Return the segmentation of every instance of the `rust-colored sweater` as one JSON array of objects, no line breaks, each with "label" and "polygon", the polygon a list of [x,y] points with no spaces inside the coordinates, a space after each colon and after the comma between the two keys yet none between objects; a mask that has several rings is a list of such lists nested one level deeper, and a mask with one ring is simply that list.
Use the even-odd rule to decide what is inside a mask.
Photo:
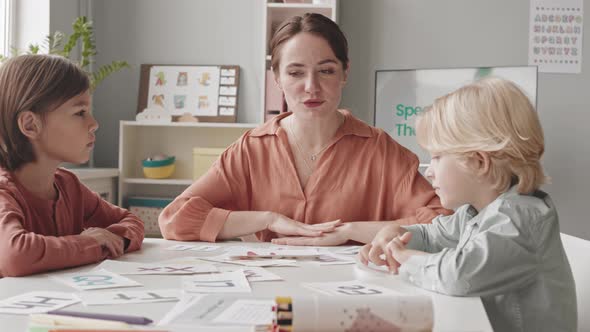
[{"label": "rust-colored sweater", "polygon": [[[414,154],[397,143],[384,131],[368,125],[352,116],[348,111],[340,110],[345,116],[345,122],[337,131],[332,143],[316,162],[316,167],[303,190],[299,182],[292,153],[285,130],[277,122],[291,113],[278,116],[261,126],[246,133],[226,150],[208,172],[194,183],[162,211],[158,222],[163,235],[166,239],[214,241],[231,211],[273,211],[298,221],[313,224],[339,219],[344,222],[359,221],[385,221],[400,220],[401,224],[429,223],[436,215],[450,213],[443,208],[431,185],[418,171],[418,159]],[[277,235],[266,230],[256,235],[265,242]]]},{"label": "rust-colored sweater", "polygon": [[140,249],[144,236],[143,222],[129,212],[107,202],[84,186],[74,174],[60,167],[55,174],[55,186],[58,192],[58,200],[48,200],[40,198],[27,191],[10,172],[0,168],[0,276],[22,276],[57,269],[70,267],[97,262],[105,258],[106,254],[96,240],[91,237],[79,234],[87,227],[100,227],[129,240],[127,252]]}]

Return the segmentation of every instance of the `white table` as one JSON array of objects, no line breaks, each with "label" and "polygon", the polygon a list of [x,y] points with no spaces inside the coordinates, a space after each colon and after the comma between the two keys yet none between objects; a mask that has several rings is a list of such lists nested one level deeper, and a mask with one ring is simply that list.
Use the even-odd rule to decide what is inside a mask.
[{"label": "white table", "polygon": [[[397,277],[383,273],[365,271],[353,265],[341,265],[319,266],[310,262],[302,262],[300,267],[272,267],[266,268],[285,279],[284,281],[258,282],[251,284],[253,294],[272,297],[279,295],[283,296],[298,295],[311,291],[301,286],[301,282],[345,281],[358,279],[390,288],[409,295],[418,294],[431,294],[433,299],[435,319],[434,331],[493,331],[480,299],[476,297],[452,297],[429,292],[415,287]],[[145,239],[141,251],[124,255],[120,260],[140,262],[154,262],[186,256],[210,256],[221,254],[220,250],[207,253],[200,253],[192,251],[171,251],[163,249],[176,244],[196,244],[184,242],[170,241],[159,239]],[[25,277],[0,279],[0,300],[30,291],[52,291],[77,292],[74,289],[51,279],[44,274]],[[157,323],[175,303],[151,303],[153,304],[84,307],[81,303],[65,308],[69,310],[109,313],[121,313],[148,317]],[[148,289],[181,288],[180,276],[134,275],[129,277],[141,283]],[[0,326],[3,331],[26,331],[28,324],[28,316],[0,314]],[[92,269],[95,265],[73,268],[70,272],[86,271]],[[223,246],[243,245],[242,242],[218,243]],[[255,243],[256,246],[267,246],[269,243]]]}]

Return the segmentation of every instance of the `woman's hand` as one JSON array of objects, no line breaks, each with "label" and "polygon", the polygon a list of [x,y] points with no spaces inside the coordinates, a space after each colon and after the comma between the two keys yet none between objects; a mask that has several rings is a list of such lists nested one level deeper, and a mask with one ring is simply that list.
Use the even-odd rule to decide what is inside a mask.
[{"label": "woman's hand", "polygon": [[[296,237],[284,237],[276,238],[271,240],[272,244],[289,245],[314,246],[334,246],[344,244],[350,239],[349,235],[350,223],[345,223],[337,227],[331,232],[325,232],[319,236],[313,237],[306,236]],[[313,225],[314,226],[335,223],[336,221],[326,223]]]},{"label": "woman's hand", "polygon": [[324,235],[322,234],[332,232],[341,224],[341,220],[337,220],[324,223],[310,225],[296,221],[283,215],[273,212],[271,220],[267,225],[267,229],[278,234],[288,236],[318,237]]},{"label": "woman's hand", "polygon": [[94,238],[102,247],[104,253],[105,249],[107,252],[108,250],[107,257],[112,258],[117,258],[123,255],[124,251],[124,241],[123,237],[117,235],[103,228],[92,227],[84,230],[81,234]]},{"label": "woman's hand", "polygon": [[367,265],[369,261],[379,266],[388,265],[391,270],[395,269],[396,271],[399,265],[392,256],[391,253],[387,253],[387,245],[396,237],[406,233],[406,230],[397,224],[391,223],[380,230],[371,242],[365,245],[358,254],[360,260],[363,264]]}]

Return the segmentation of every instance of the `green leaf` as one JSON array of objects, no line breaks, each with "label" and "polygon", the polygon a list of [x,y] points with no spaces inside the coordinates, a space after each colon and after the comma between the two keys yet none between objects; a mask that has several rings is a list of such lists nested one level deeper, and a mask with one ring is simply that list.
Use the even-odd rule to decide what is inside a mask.
[{"label": "green leaf", "polygon": [[39,45],[35,44],[30,44],[29,47],[28,54],[38,54],[40,49]]},{"label": "green leaf", "polygon": [[64,38],[64,33],[60,32],[61,31],[57,31],[52,35],[48,35],[46,38],[45,43],[45,47],[47,51],[48,54],[61,54],[61,52],[59,49]]},{"label": "green leaf", "polygon": [[[91,22],[84,16],[77,17],[72,25],[73,30],[72,34],[68,36],[62,32],[57,31],[45,38],[43,45],[43,49],[49,54],[54,54],[62,56],[76,62],[84,71],[88,72],[91,82],[91,90],[94,90],[104,79],[112,74],[125,68],[130,68],[130,65],[125,61],[114,61],[107,65],[102,66],[93,72],[89,72],[89,66],[94,62],[92,57],[97,54],[96,45],[94,37],[94,30]],[[36,44],[30,44],[28,48],[27,54],[38,54],[42,49]],[[80,41],[81,48],[80,55],[80,59],[73,59],[71,53]],[[11,57],[18,56],[21,52],[16,48],[12,46],[11,51]],[[8,57],[0,56],[0,62],[5,61]],[[64,47],[60,50],[61,45],[65,41]]]}]

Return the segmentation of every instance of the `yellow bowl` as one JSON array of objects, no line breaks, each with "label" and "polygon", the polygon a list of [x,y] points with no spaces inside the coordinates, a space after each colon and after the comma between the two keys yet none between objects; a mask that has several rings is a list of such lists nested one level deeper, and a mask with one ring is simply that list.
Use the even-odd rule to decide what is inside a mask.
[{"label": "yellow bowl", "polygon": [[148,178],[159,179],[171,177],[174,172],[175,168],[175,164],[171,164],[171,165],[162,166],[158,167],[143,167],[143,172],[145,176],[146,177]]}]

